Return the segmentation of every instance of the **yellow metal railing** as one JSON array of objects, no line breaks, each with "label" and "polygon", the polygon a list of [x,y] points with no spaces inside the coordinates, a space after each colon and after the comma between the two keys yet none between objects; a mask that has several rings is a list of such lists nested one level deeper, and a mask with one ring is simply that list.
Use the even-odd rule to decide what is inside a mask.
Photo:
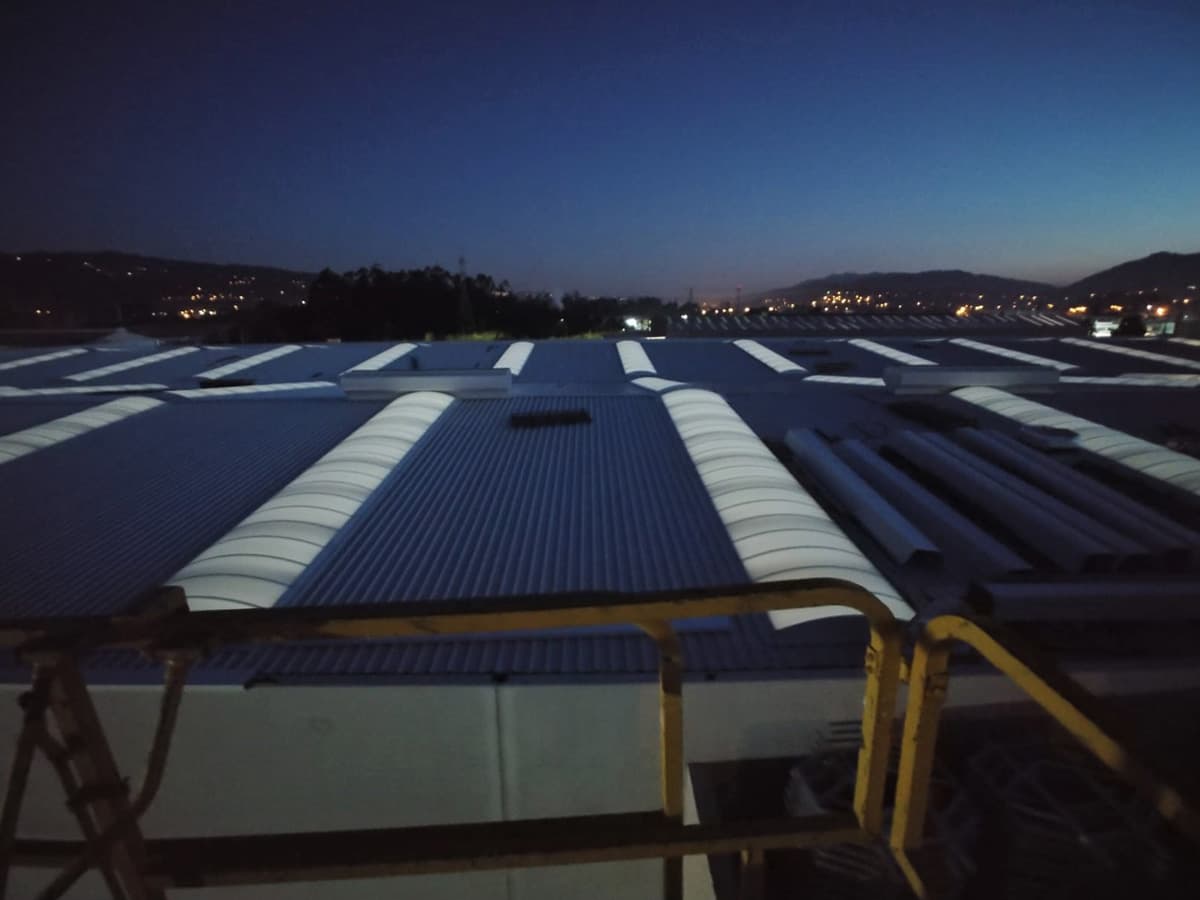
[{"label": "yellow metal railing", "polygon": [[967,644],[1014,683],[1096,757],[1153,802],[1159,813],[1187,836],[1200,843],[1200,818],[1181,796],[1130,755],[1089,710],[1097,701],[1051,664],[1034,659],[1028,651],[1018,651],[1019,641],[999,638],[1000,626],[957,615],[942,615],[925,622],[916,642],[909,671],[909,691],[903,730],[890,843],[893,852],[915,893],[922,898],[937,896],[939,883],[937,861],[921,856],[930,783],[939,722],[948,689],[950,647],[955,641]]},{"label": "yellow metal railing", "polygon": [[[650,858],[663,859],[663,896],[671,900],[682,897],[682,858],[688,854],[741,853],[758,876],[764,850],[883,840],[884,805],[898,682],[905,668],[910,681],[889,845],[919,897],[936,895],[936,869],[920,856],[937,728],[948,684],[949,647],[955,640],[969,644],[1104,762],[1152,799],[1163,817],[1200,842],[1200,819],[1182,797],[1134,760],[1088,710],[1091,699],[1052,665],[1034,660],[994,626],[961,616],[939,616],[922,625],[909,666],[902,661],[902,626],[876,597],[851,583],[817,579],[702,593],[625,597],[583,595],[412,605],[306,607],[191,613],[180,611],[179,596],[165,605],[174,611],[155,617],[0,623],[0,644],[14,647],[35,666],[35,677],[0,819],[0,898],[10,864],[57,867],[62,871],[42,894],[43,900],[59,897],[89,868],[99,868],[114,898],[163,898],[167,887],[269,883],[538,866]],[[638,624],[658,648],[661,804],[658,812],[409,828],[188,839],[145,839],[138,824],[161,780],[188,665],[199,653],[225,644],[469,634],[619,624]],[[844,607],[863,613],[869,625],[863,719],[852,814],[686,825],[682,822],[685,762],[683,742],[682,653],[672,620],[820,607]],[[132,800],[113,788],[121,783],[103,730],[78,667],[78,659],[98,647],[133,647],[167,661],[167,686],[143,784]],[[18,840],[17,825],[30,762],[37,748],[48,756],[68,793],[84,838],[81,842]],[[60,737],[51,736],[46,718],[53,718]]]},{"label": "yellow metal railing", "polygon": [[[149,795],[141,791],[133,803],[109,796],[92,820],[81,819],[85,842],[17,841],[15,834],[25,776],[14,769],[4,817],[12,859],[0,861],[0,878],[13,858],[31,865],[66,865],[42,897],[59,897],[88,867],[97,866],[131,896],[158,897],[165,886],[306,880],[437,871],[456,871],[654,857],[663,858],[663,894],[671,900],[682,897],[682,856],[691,854],[741,851],[759,855],[765,849],[872,840],[881,836],[888,760],[901,658],[901,628],[885,605],[859,586],[834,580],[818,579],[704,593],[625,597],[567,596],[440,604],[287,608],[170,614],[161,618],[0,624],[0,644],[17,645],[51,684],[77,678],[76,657],[95,647],[137,648],[166,658],[170,675],[166,727],[158,727],[150,758]],[[221,644],[318,639],[353,639],[486,633],[629,623],[639,625],[657,643],[659,673],[661,810],[653,816],[575,817],[539,822],[492,822],[470,825],[311,835],[234,836],[197,842],[144,839],[137,822],[161,775],[186,659]],[[864,662],[867,676],[853,819],[840,815],[717,825],[682,824],[684,781],[682,651],[670,623],[674,620],[826,606],[843,607],[863,613],[871,632]],[[111,758],[103,730],[95,726],[77,742],[89,750],[79,758]],[[74,696],[75,711],[88,722],[96,718],[87,692]],[[73,711],[50,708],[60,720]]]}]

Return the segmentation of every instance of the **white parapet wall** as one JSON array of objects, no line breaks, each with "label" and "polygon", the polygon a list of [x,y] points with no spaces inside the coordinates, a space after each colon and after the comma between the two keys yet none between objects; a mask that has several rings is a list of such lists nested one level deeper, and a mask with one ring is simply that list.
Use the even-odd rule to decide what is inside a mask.
[{"label": "white parapet wall", "polygon": [[[150,837],[406,826],[655,809],[659,801],[657,685],[648,681],[616,684],[567,684],[188,687],[163,787],[143,824]],[[690,762],[764,758],[804,753],[827,722],[861,715],[864,680],[856,671],[811,678],[688,682],[684,691],[685,755]],[[659,865],[653,860],[544,869],[305,884],[177,890],[170,896],[198,900],[360,900],[397,893],[409,900],[558,900],[562,898],[659,898]],[[99,686],[93,693],[122,772],[139,778],[154,722],[159,688]],[[76,839],[78,834],[48,764],[39,759],[33,770],[20,830],[22,837]],[[1075,671],[1082,684],[1102,694],[1200,687],[1200,669],[1162,667]],[[951,681],[951,707],[1009,703],[1022,698],[1010,683],[992,672],[957,672]],[[52,874],[44,870],[17,870],[12,897],[33,896]],[[0,718],[0,770],[10,767],[19,716]],[[688,897],[707,897],[704,866],[689,865]],[[103,886],[94,877],[78,884],[71,898],[104,897]],[[0,685],[0,705],[13,711],[24,685]]]}]

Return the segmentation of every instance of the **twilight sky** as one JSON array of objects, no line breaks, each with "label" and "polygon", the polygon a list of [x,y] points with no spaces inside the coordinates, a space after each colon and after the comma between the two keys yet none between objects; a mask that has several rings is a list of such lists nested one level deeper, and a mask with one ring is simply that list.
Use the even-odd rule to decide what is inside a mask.
[{"label": "twilight sky", "polygon": [[1200,3],[1103,2],[783,3],[458,2],[29,2],[0,3],[0,249],[123,250],[163,256],[301,267],[456,265],[456,259],[527,289],[704,296],[780,286],[833,271],[956,268],[1063,282],[1152,250],[1200,251]]}]

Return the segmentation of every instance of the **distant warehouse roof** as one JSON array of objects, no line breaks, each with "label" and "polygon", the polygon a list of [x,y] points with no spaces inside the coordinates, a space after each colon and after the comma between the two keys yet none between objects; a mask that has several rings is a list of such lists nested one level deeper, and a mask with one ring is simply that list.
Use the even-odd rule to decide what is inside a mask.
[{"label": "distant warehouse roof", "polygon": [[[1185,423],[1200,421],[1194,377],[1200,353],[1191,345],[935,336],[859,339],[843,338],[335,344],[330,345],[85,347],[0,352],[0,527],[5,535],[0,580],[3,620],[127,612],[160,584],[180,584],[195,609],[445,600],[585,591],[639,593],[808,577],[839,577],[867,587],[904,619],[927,605],[970,601],[1014,621],[1052,622],[1132,610],[1130,598],[1150,596],[1147,615],[1193,594],[1200,580],[1195,441]],[[354,674],[456,676],[643,673],[655,668],[644,639],[628,628],[521,636],[369,642],[347,649],[297,647],[224,651],[206,665],[213,677],[316,677]],[[684,631],[692,671],[770,671],[855,665],[862,624],[830,608],[828,621],[786,614],[691,622]],[[395,384],[440,386],[388,398],[352,399],[341,380],[391,374]],[[897,365],[946,370],[911,397],[884,387]],[[1053,376],[1006,381],[1041,385],[1036,401],[984,386],[1033,366]],[[105,654],[94,663],[129,675],[139,666],[121,654]],[[505,372],[500,383],[464,377],[481,370]]]}]

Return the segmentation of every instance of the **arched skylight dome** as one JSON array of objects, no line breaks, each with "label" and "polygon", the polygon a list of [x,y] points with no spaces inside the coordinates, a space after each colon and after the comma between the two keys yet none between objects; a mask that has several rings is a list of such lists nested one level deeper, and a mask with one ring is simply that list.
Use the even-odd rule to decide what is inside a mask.
[{"label": "arched skylight dome", "polygon": [[179,572],[170,582],[185,589],[190,610],[205,610],[273,606],[407,454],[410,449],[454,401],[448,394],[420,392],[401,396],[379,412]]},{"label": "arched skylight dome", "polygon": [[129,397],[111,401],[83,411],[65,416],[0,438],[0,465],[28,454],[150,410],[162,405],[162,401],[144,397]]},{"label": "arched skylight dome", "polygon": [[932,366],[938,364],[932,361],[868,339],[850,339],[849,344],[858,348],[887,358],[904,365],[923,366]]},{"label": "arched skylight dome", "polygon": [[[662,399],[751,579],[762,582],[821,577],[842,579],[858,584],[878,597],[899,619],[909,620],[915,613],[894,588],[780,462],[722,397],[711,391],[689,388],[663,393]],[[776,627],[786,627],[814,619],[847,614],[842,607],[824,607],[770,613]]]},{"label": "arched skylight dome", "polygon": [[985,387],[964,387],[951,392],[953,396],[1026,425],[1062,429],[1073,432],[1078,446],[1119,463],[1143,474],[1200,495],[1200,460],[1125,433],[997,389]]},{"label": "arched skylight dome", "polygon": [[784,356],[768,348],[757,341],[748,339],[734,340],[734,345],[768,367],[780,374],[797,372],[804,374],[807,370]]},{"label": "arched skylight dome", "polygon": [[656,369],[643,348],[639,342],[630,340],[617,341],[617,349],[623,369],[626,375],[641,374],[656,374]]},{"label": "arched skylight dome", "polygon": [[510,345],[496,362],[493,368],[508,368],[513,376],[520,374],[534,348],[534,343],[526,341],[519,341]]}]

